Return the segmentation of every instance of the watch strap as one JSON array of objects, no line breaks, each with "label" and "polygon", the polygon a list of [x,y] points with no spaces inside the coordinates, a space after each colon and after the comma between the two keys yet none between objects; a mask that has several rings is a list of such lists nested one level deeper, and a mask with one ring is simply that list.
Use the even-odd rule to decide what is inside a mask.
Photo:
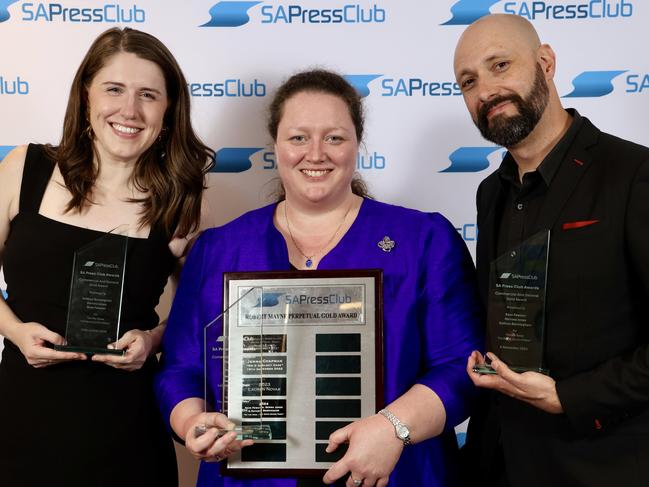
[{"label": "watch strap", "polygon": [[[395,430],[395,436],[403,442],[404,446],[411,444],[410,434],[407,426],[395,416],[392,412],[387,409],[383,409],[378,412],[387,419],[394,426]],[[405,431],[405,436],[399,434],[399,431]]]}]

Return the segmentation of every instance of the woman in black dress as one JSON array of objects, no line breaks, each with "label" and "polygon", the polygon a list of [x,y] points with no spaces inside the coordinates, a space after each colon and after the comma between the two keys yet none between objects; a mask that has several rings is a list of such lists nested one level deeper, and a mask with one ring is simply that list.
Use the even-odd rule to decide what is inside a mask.
[{"label": "woman in black dress", "polygon": [[[172,441],[162,425],[152,392],[152,377],[157,365],[156,354],[164,328],[154,309],[169,277],[186,249],[188,239],[198,229],[205,176],[214,154],[198,140],[191,127],[189,99],[185,78],[171,53],[158,39],[134,29],[112,29],[100,34],[91,47],[74,77],[64,122],[63,135],[58,146],[33,145],[14,149],[0,165],[0,262],[4,268],[8,299],[0,301],[0,334],[6,338],[0,368],[0,484],[10,486],[145,486],[178,485]],[[56,351],[50,347],[64,343],[72,264],[75,251],[115,228],[127,225],[129,236],[119,339],[111,346],[125,351],[123,356]]]}]

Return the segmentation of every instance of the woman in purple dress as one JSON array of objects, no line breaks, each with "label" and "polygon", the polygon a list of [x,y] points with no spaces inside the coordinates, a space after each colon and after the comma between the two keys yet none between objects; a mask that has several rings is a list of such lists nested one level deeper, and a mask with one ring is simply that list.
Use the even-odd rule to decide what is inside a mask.
[{"label": "woman in purple dress", "polygon": [[[426,213],[378,202],[367,197],[363,182],[354,178],[357,154],[364,130],[361,98],[341,76],[320,69],[294,75],[280,87],[270,107],[269,131],[274,141],[282,192],[278,202],[248,213],[222,227],[209,230],[200,237],[186,262],[163,343],[163,367],[156,380],[156,390],[164,417],[193,454],[202,460],[198,486],[302,486],[304,481],[293,479],[240,479],[220,476],[217,462],[252,442],[236,440],[234,432],[216,440],[216,428],[196,437],[195,428],[205,423],[225,428],[232,423],[220,413],[203,414],[202,326],[218,315],[223,305],[223,272],[239,271],[382,268],[384,279],[384,411],[349,424],[330,435],[328,452],[348,442],[348,452],[325,473],[324,483],[340,482],[350,486],[396,485],[445,486],[461,484],[456,465],[457,446],[453,428],[467,417],[474,389],[465,372],[465,357],[482,343],[472,261],[467,250],[453,226],[439,213]],[[408,426],[409,437],[397,434],[396,421]],[[216,398],[216,411],[223,406]]]}]

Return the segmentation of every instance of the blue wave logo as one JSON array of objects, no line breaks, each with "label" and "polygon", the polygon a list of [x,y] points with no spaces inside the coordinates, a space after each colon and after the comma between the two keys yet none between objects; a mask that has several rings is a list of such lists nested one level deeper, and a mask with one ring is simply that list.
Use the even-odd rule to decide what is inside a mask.
[{"label": "blue wave logo", "polygon": [[210,21],[204,24],[199,27],[238,27],[247,24],[250,20],[248,13],[249,9],[261,3],[260,1],[223,1],[217,3],[210,8],[209,13],[211,17]]},{"label": "blue wave logo", "polygon": [[252,167],[251,156],[263,148],[222,148],[215,153],[215,163],[210,172],[223,173],[238,173],[246,171]]},{"label": "blue wave logo", "polygon": [[617,70],[613,71],[584,71],[573,79],[572,83],[574,88],[573,91],[563,97],[599,97],[607,95],[614,91],[614,87],[612,83],[613,79],[627,71],[628,70]]},{"label": "blue wave logo", "polygon": [[344,75],[344,77],[355,89],[361,97],[365,97],[370,94],[369,83],[378,78],[384,75],[380,74],[367,74],[365,75]]},{"label": "blue wave logo", "polygon": [[442,173],[472,173],[481,171],[488,168],[490,164],[489,158],[490,154],[503,149],[499,146],[492,146],[490,147],[460,147],[449,155],[449,160],[451,161],[451,165],[445,169],[440,171]]},{"label": "blue wave logo", "polygon": [[494,4],[499,3],[500,0],[458,0],[451,8],[452,18],[440,25],[468,25],[482,17],[491,13],[490,9]]},{"label": "blue wave logo", "polygon": [[276,293],[264,292],[263,297],[257,300],[256,304],[252,307],[255,308],[263,307],[266,308],[273,307],[279,305],[279,298],[285,294],[283,293]]},{"label": "blue wave logo", "polygon": [[20,0],[0,0],[0,22],[4,22],[10,19],[11,16],[8,10],[8,7],[15,3],[16,3]]},{"label": "blue wave logo", "polygon": [[0,146],[0,163],[8,153],[16,147],[17,146]]}]

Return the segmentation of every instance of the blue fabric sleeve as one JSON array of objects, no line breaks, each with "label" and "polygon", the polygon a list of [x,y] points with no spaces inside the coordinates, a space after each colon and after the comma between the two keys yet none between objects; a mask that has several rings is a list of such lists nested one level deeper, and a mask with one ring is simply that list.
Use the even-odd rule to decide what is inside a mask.
[{"label": "blue fabric sleeve", "polygon": [[200,297],[204,282],[205,256],[207,235],[204,233],[195,243],[184,265],[179,285],[175,296],[162,343],[162,357],[160,370],[156,376],[154,384],[157,400],[165,422],[169,423],[171,411],[180,401],[192,397],[203,398],[203,383],[202,318],[200,308]]},{"label": "blue fabric sleeve", "polygon": [[455,229],[444,217],[438,214],[431,214],[432,228],[424,237],[422,253],[424,261],[420,267],[418,306],[419,317],[423,327],[421,334],[424,344],[424,369],[417,381],[433,390],[439,397],[444,405],[446,413],[445,430],[450,430],[469,416],[471,405],[478,393],[466,372],[467,359],[472,351],[483,347],[484,338],[474,265],[467,248]]}]

